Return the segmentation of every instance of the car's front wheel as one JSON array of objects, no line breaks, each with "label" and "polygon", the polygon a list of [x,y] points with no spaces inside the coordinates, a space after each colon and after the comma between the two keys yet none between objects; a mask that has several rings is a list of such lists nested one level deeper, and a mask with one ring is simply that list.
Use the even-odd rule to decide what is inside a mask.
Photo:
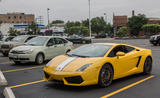
[{"label": "car's front wheel", "polygon": [[40,65],[41,63],[42,65],[44,61],[44,57],[42,53],[39,53],[36,57],[36,63]]},{"label": "car's front wheel", "polygon": [[150,74],[152,69],[152,59],[149,57],[147,57],[144,64],[143,74]]},{"label": "car's front wheel", "polygon": [[15,64],[18,65],[16,64],[21,64],[21,62],[19,61],[14,61]]},{"label": "car's front wheel", "polygon": [[105,64],[101,69],[99,76],[98,86],[99,85],[101,87],[105,87],[109,86],[112,82],[114,73],[113,70],[112,66],[109,64]]}]

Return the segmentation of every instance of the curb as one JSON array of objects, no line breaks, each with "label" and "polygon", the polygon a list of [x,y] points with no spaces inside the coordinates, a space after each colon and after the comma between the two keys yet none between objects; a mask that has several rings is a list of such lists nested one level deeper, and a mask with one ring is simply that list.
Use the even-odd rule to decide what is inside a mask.
[{"label": "curb", "polygon": [[7,87],[6,87],[3,92],[3,94],[5,97],[6,98],[15,98],[15,97],[14,93],[13,93],[11,88]]},{"label": "curb", "polygon": [[3,86],[8,85],[7,81],[4,76],[1,70],[0,71],[0,86]]}]

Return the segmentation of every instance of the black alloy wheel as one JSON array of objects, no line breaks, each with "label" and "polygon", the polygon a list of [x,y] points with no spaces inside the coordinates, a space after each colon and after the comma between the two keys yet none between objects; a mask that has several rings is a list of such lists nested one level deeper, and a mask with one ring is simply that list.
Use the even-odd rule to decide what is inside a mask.
[{"label": "black alloy wheel", "polygon": [[152,59],[149,57],[147,57],[144,64],[143,74],[146,74],[144,75],[149,74],[150,74],[152,69]]},{"label": "black alloy wheel", "polygon": [[112,66],[109,64],[105,64],[101,69],[99,76],[98,86],[99,85],[101,87],[108,87],[112,82],[114,73],[113,70]]}]

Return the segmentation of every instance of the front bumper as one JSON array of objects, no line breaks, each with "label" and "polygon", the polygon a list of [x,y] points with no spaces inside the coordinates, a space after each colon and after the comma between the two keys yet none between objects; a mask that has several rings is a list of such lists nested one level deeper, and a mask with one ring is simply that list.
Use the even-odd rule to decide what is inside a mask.
[{"label": "front bumper", "polygon": [[44,67],[44,71],[45,77],[44,75],[44,80],[49,81],[57,82],[61,84],[62,82],[64,85],[77,86],[82,86],[93,85],[98,83],[98,75],[99,75],[97,70],[93,70],[90,72],[66,72],[60,71],[62,72],[56,71],[51,71],[51,69],[49,68]]},{"label": "front bumper", "polygon": [[17,54],[9,53],[9,59],[15,61],[22,61],[31,62],[35,62],[35,56],[32,54]]},{"label": "front bumper", "polygon": [[9,53],[10,49],[1,49],[0,52],[5,53]]}]

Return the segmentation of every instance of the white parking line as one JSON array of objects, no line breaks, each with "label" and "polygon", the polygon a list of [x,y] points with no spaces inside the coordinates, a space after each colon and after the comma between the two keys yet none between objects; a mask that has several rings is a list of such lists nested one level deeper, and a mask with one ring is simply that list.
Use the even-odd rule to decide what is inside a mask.
[{"label": "white parking line", "polygon": [[3,94],[5,97],[6,98],[16,98],[11,88],[7,87],[6,87],[3,92]]},{"label": "white parking line", "polygon": [[0,85],[3,86],[1,85],[5,86],[3,85],[8,85],[8,83],[3,74],[1,70],[0,71]]}]

